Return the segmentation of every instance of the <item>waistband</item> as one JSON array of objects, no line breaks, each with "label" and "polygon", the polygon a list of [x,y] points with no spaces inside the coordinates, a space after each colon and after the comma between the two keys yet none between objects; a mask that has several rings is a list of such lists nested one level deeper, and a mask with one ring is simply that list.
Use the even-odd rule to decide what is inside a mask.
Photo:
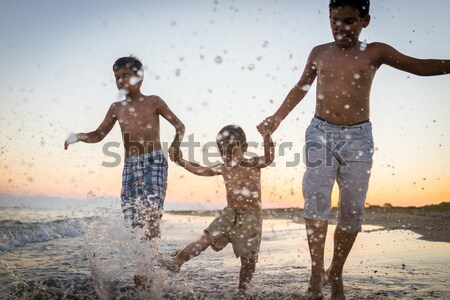
[{"label": "waistband", "polygon": [[225,210],[233,213],[237,215],[254,214],[261,214],[262,212],[262,210],[238,210],[229,206],[227,206],[223,209]]},{"label": "waistband", "polygon": [[366,123],[370,123],[370,121],[369,119],[359,122],[351,124],[338,125],[336,124],[330,123],[324,119],[316,115],[314,115],[314,119],[315,118],[319,120],[327,123],[328,124],[340,127],[343,126],[350,126],[348,127],[359,125]]},{"label": "waistband", "polygon": [[161,157],[161,156],[165,158],[162,150],[156,150],[149,153],[146,153],[138,156],[126,157],[124,158],[125,163],[131,163],[136,162],[147,161],[147,160]]},{"label": "waistband", "polygon": [[318,125],[332,129],[338,130],[342,130],[363,129],[371,129],[372,127],[370,120],[367,120],[353,124],[349,125],[338,125],[330,123],[327,121],[315,115],[311,122],[312,125]]}]

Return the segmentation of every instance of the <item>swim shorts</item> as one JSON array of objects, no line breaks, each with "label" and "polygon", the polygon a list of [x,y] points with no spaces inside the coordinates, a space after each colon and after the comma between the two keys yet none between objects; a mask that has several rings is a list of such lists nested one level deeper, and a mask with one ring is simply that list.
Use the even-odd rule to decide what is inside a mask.
[{"label": "swim shorts", "polygon": [[262,220],[261,211],[238,211],[229,207],[225,207],[220,214],[204,231],[212,237],[211,248],[215,251],[219,251],[226,247],[228,243],[231,243],[236,257],[244,257],[252,260],[257,261],[261,242],[262,224]]},{"label": "swim shorts", "polygon": [[144,227],[159,230],[159,221],[161,217],[164,203],[167,186],[168,163],[161,150],[157,150],[149,153],[134,157],[125,158],[124,167],[122,177],[121,206],[126,220],[131,221],[132,227]]},{"label": "swim shorts", "polygon": [[371,123],[367,121],[356,125],[334,125],[314,117],[306,130],[305,141],[305,156],[306,171],[303,178],[304,218],[315,220],[329,220],[331,212],[331,195],[333,186],[336,180],[339,188],[338,221],[338,225],[344,232],[353,233],[360,231],[364,216],[364,207],[371,171],[374,148]]}]

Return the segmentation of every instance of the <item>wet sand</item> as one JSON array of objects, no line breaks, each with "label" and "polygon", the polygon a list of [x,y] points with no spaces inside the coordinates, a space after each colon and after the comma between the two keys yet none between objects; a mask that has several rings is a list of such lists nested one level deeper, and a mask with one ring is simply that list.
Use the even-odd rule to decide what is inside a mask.
[{"label": "wet sand", "polygon": [[[446,242],[450,244],[450,211],[448,203],[443,203],[437,206],[423,207],[372,207],[366,208],[365,214],[365,220],[364,224],[369,225],[383,226],[383,230],[409,230],[421,235],[421,239],[428,241]],[[303,210],[298,208],[284,208],[280,209],[263,209],[264,218],[269,219],[277,218],[278,219],[291,219],[299,223],[305,223],[302,216]],[[171,211],[170,214],[197,215],[210,216],[218,213],[218,211]],[[336,224],[336,218],[332,218],[328,224]],[[333,215],[336,216],[336,210],[334,209]]]},{"label": "wet sand", "polygon": [[[151,267],[153,260],[136,255],[142,247],[150,249],[124,228],[121,214],[110,218],[103,217],[93,220],[85,234],[71,238],[60,238],[38,243],[33,243],[0,254],[0,299],[114,299],[223,300],[236,298],[240,261],[235,256],[230,245],[218,253],[209,249],[182,267],[179,273],[174,274],[164,269]],[[446,242],[434,242],[419,239],[420,235],[408,230],[408,226],[431,232],[444,231],[448,228],[448,213],[424,213],[419,210],[371,208],[366,211],[370,220],[386,227],[366,225],[357,240],[347,261],[344,276],[347,300],[422,299],[447,299],[449,294],[448,280],[450,267],[449,263],[450,243]],[[301,300],[307,299],[306,294],[310,272],[310,259],[306,238],[306,232],[300,210],[264,210],[263,237],[256,271],[248,293],[248,299],[257,300],[293,299]],[[165,213],[162,224],[161,252],[167,255],[186,245],[199,236],[204,228],[212,221],[214,212]],[[144,270],[149,277],[155,278],[153,284],[142,289],[134,287],[133,278],[137,268]],[[334,225],[330,225],[325,250],[327,266],[332,258]],[[329,284],[324,290],[327,300],[330,295]]]},{"label": "wet sand", "polygon": [[403,229],[409,230],[421,235],[421,239],[429,241],[437,241],[450,243],[450,211],[427,211],[422,208],[374,208],[366,210],[366,224],[381,226],[388,230]]}]

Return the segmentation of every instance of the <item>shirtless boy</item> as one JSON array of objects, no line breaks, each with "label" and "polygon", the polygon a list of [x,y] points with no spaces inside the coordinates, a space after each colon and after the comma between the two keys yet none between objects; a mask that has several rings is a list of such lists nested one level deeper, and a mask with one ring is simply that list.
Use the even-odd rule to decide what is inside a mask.
[{"label": "shirtless boy", "polygon": [[[274,132],[283,120],[304,97],[316,78],[317,82],[315,115],[306,131],[306,163],[307,167],[303,180],[304,214],[312,267],[309,288],[309,297],[313,299],[323,299],[322,288],[328,278],[331,285],[331,299],[345,299],[344,288],[342,277],[343,267],[363,222],[365,201],[372,164],[373,149],[372,128],[370,121],[370,90],[376,72],[381,66],[385,65],[420,76],[444,75],[450,73],[450,60],[432,59],[418,59],[404,55],[389,45],[377,42],[365,44],[359,40],[360,32],[370,24],[369,0],[331,0],[329,4],[329,19],[334,42],[315,46],[310,53],[300,80],[290,91],[277,111],[258,125],[259,132]],[[335,181],[338,183],[340,193],[338,222],[334,235],[334,249],[332,263],[324,273],[324,249],[326,233],[331,210],[331,191]],[[330,157],[334,158],[329,162]]]},{"label": "shirtless boy", "polygon": [[176,156],[185,131],[184,125],[159,96],[146,96],[141,93],[141,87],[143,79],[143,67],[141,62],[133,56],[120,58],[114,63],[113,67],[117,88],[126,95],[125,99],[112,104],[106,114],[105,118],[96,130],[91,132],[72,134],[65,142],[65,150],[71,144],[78,142],[95,143],[102,141],[118,120],[121,129],[125,152],[125,160],[122,179],[121,204],[125,219],[134,227],[143,228],[144,232],[143,240],[150,240],[156,237],[160,237],[160,225],[167,184],[167,161],[162,152],[160,137],[160,115],[173,125],[176,131],[175,138],[169,150],[172,156]]},{"label": "shirtless boy", "polygon": [[235,255],[241,259],[241,265],[239,281],[239,294],[244,294],[255,270],[261,239],[262,224],[261,209],[261,169],[270,165],[274,158],[274,147],[269,133],[264,135],[264,156],[259,157],[245,158],[244,154],[248,147],[244,131],[237,125],[228,125],[221,129],[216,139],[223,163],[210,167],[206,167],[183,159],[181,154],[176,162],[190,172],[200,176],[210,176],[223,175],[226,191],[227,205],[220,214],[204,231],[200,239],[188,245],[172,259],[163,263],[172,271],[178,272],[183,264],[198,255],[210,246],[216,251],[222,250],[228,243],[232,244]]}]

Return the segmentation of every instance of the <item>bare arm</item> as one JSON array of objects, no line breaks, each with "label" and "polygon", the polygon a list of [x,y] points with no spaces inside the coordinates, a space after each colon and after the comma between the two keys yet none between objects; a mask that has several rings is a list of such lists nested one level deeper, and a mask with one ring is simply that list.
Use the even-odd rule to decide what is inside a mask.
[{"label": "bare arm", "polygon": [[177,116],[173,113],[165,102],[160,98],[158,100],[158,110],[159,114],[169,122],[175,129],[175,136],[173,141],[169,149],[169,154],[171,159],[174,160],[178,153],[181,142],[183,140],[185,132],[185,126]]},{"label": "bare arm", "polygon": [[270,165],[274,160],[275,156],[275,150],[273,141],[271,137],[271,133],[269,132],[268,132],[263,136],[264,142],[264,155],[263,166],[266,167]]},{"label": "bare arm", "polygon": [[159,98],[158,105],[158,111],[161,116],[165,119],[173,126],[174,126],[176,132],[174,140],[172,144],[172,146],[177,146],[178,148],[180,144],[184,137],[185,131],[185,126],[177,116],[172,112],[168,106],[163,100]]},{"label": "bare arm", "polygon": [[248,160],[241,162],[242,167],[243,166],[250,167],[263,168],[267,167],[274,161],[275,153],[274,144],[271,137],[271,134],[268,130],[267,132],[263,134],[264,144],[264,156],[254,157]]},{"label": "bare arm", "polygon": [[379,65],[384,64],[388,65],[394,68],[420,76],[431,76],[449,74],[450,72],[450,60],[446,59],[420,59],[408,56],[401,53],[392,47],[386,44],[382,43],[373,43],[373,47],[376,47],[376,51],[380,54],[380,58]]},{"label": "bare arm", "polygon": [[257,126],[258,131],[262,134],[269,130],[272,134],[276,130],[281,122],[297,105],[306,95],[310,87],[316,78],[317,74],[315,63],[315,47],[311,52],[308,58],[305,68],[301,77],[297,84],[292,88],[281,105],[275,113],[275,114],[267,118]]},{"label": "bare arm", "polygon": [[182,166],[184,168],[188,171],[196,175],[203,176],[210,176],[221,175],[220,166],[221,165],[210,167],[208,167],[202,166],[196,163],[185,160],[182,156],[182,152],[183,151],[179,150],[179,155],[175,161],[176,161],[178,165]]},{"label": "bare arm", "polygon": [[116,103],[113,103],[110,107],[104,119],[98,128],[94,131],[86,133],[82,133],[72,134],[65,142],[64,147],[67,151],[69,145],[81,141],[87,143],[96,143],[102,141],[106,135],[110,132],[114,125],[117,120],[117,116]]}]

